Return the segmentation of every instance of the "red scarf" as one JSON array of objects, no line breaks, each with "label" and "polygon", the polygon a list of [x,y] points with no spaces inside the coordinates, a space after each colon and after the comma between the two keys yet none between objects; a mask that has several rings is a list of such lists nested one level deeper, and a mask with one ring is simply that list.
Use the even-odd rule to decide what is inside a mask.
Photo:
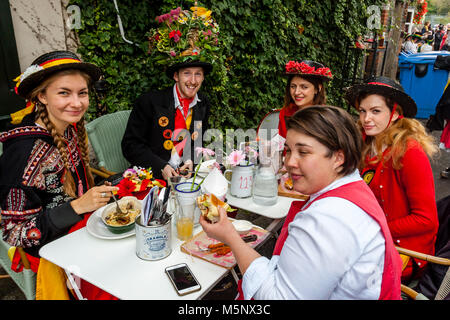
[{"label": "red scarf", "polygon": [[[189,108],[190,103],[195,99],[193,98],[190,99],[186,98],[182,98],[177,85],[175,85],[176,89],[177,96],[179,100],[183,110],[183,114],[180,109],[180,108],[177,107],[175,115],[174,132],[178,132],[183,129],[189,130],[186,125],[186,120],[188,116]],[[184,147],[186,142],[186,140],[181,141],[183,142],[173,141],[176,150],[180,157],[182,156]]]}]

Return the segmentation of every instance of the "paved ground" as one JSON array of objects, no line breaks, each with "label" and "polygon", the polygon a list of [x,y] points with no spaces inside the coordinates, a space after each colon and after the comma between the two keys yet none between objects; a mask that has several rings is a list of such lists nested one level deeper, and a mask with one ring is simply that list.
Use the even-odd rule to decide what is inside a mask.
[{"label": "paved ground", "polygon": [[[450,152],[441,152],[439,157],[431,161],[435,182],[436,192],[436,199],[441,199],[449,195],[450,195],[450,179],[444,179],[440,178],[440,172],[447,167],[450,167]],[[204,299],[211,300],[222,299],[226,300],[235,298],[236,292],[236,286],[231,276],[228,276],[221,281]],[[26,298],[21,291],[11,279],[0,279],[0,300],[22,300]],[[262,227],[267,227],[270,222],[269,219],[242,211],[238,213],[237,218],[247,219]],[[275,241],[273,237],[258,251],[265,256],[270,257],[274,247]],[[440,131],[435,131],[432,135],[438,140],[441,133]],[[0,267],[0,275],[7,273]]]}]

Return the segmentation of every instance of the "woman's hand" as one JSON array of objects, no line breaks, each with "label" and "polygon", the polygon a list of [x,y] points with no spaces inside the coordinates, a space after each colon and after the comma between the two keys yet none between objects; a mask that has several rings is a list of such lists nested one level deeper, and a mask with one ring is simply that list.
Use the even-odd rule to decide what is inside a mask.
[{"label": "woman's hand", "polygon": [[200,224],[208,237],[213,238],[230,246],[233,241],[238,240],[242,241],[239,235],[229,219],[227,215],[226,210],[219,206],[218,208],[219,214],[219,221],[213,224],[209,222],[201,215],[199,220]]},{"label": "woman's hand", "polygon": [[[184,164],[183,166],[178,169],[179,172],[184,178],[189,179],[192,175],[193,167],[193,163],[191,160],[187,160]],[[188,173],[187,174],[183,174],[184,171],[188,171]]]},{"label": "woman's hand", "polygon": [[177,176],[178,176],[177,172],[168,164],[161,170],[162,174],[164,180],[168,181],[170,177]]},{"label": "woman's hand", "polygon": [[81,214],[94,211],[108,203],[112,195],[112,191],[116,191],[120,188],[106,185],[101,186],[97,186],[90,189],[80,197],[77,199],[72,201],[71,204],[72,207],[77,214]]}]

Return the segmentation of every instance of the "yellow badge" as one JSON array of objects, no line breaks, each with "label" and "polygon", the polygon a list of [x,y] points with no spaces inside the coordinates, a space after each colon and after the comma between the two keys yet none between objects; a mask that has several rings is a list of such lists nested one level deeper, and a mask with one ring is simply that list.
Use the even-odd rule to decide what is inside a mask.
[{"label": "yellow badge", "polygon": [[161,127],[166,127],[169,123],[169,119],[165,116],[163,116],[159,118],[158,122]]},{"label": "yellow badge", "polygon": [[364,172],[362,177],[363,179],[366,183],[366,184],[370,184],[370,183],[372,180],[374,176],[375,172],[375,170],[369,170],[365,172]]},{"label": "yellow badge", "polygon": [[173,142],[170,140],[166,140],[163,144],[164,148],[167,150],[172,150],[173,146]]}]

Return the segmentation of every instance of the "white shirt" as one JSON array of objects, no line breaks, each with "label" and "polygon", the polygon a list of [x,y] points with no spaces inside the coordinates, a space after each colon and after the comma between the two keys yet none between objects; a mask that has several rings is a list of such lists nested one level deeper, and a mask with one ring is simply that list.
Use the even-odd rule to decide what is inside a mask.
[{"label": "white shirt", "polygon": [[426,43],[422,45],[420,53],[421,51],[421,53],[425,52],[428,52],[433,51],[433,47],[430,45]]},{"label": "white shirt", "polygon": [[[176,84],[174,84],[173,88],[173,92],[175,105],[175,109],[180,109],[181,113],[186,121],[188,115],[192,112],[191,110],[197,103],[201,101],[198,97],[197,93],[193,100],[189,105],[189,107],[188,114],[184,114],[183,108],[179,100],[176,89]],[[179,167],[179,166],[182,162],[181,158],[176,151],[174,147],[172,150],[171,157],[168,162],[171,167],[175,169]]]},{"label": "white shirt", "polygon": [[[288,227],[289,233],[280,256],[273,256],[270,260],[265,257],[260,257],[254,260],[248,268],[243,277],[242,287],[245,299],[302,299],[313,300],[336,299],[378,299],[380,294],[385,250],[385,241],[378,223],[360,208],[348,200],[335,197],[329,197],[315,201],[309,208],[297,215]],[[358,170],[351,174],[337,180],[316,194],[311,195],[309,202],[327,191],[331,190],[348,183],[361,180]]]},{"label": "white shirt", "polygon": [[417,53],[417,45],[411,41],[409,40],[410,41],[406,41],[404,45],[404,50],[409,53]]}]

